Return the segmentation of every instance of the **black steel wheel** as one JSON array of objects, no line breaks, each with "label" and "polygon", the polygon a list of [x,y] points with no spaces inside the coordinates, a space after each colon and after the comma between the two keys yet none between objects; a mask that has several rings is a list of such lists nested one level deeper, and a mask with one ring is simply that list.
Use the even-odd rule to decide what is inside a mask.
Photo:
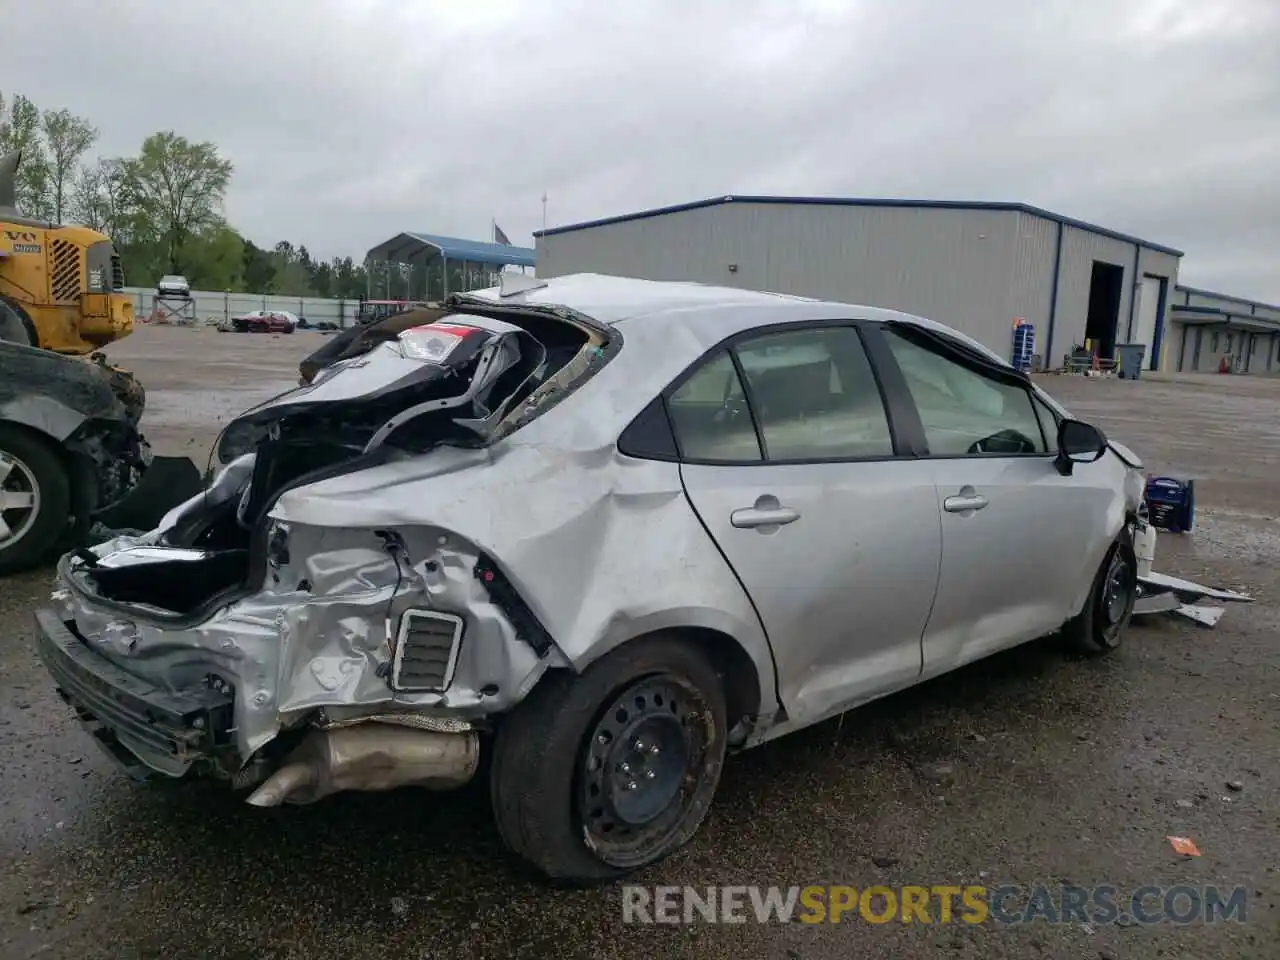
[{"label": "black steel wheel", "polygon": [[600,714],[586,741],[579,769],[579,812],[587,842],[602,862],[626,870],[645,864],[662,852],[672,834],[678,831],[697,795],[698,780],[714,729],[705,721],[706,699],[684,679],[668,674],[645,679],[623,690]]},{"label": "black steel wheel", "polygon": [[1063,633],[1068,642],[1080,652],[1091,655],[1105,654],[1119,647],[1131,618],[1138,593],[1137,566],[1131,540],[1127,532],[1112,547],[1098,572],[1084,609],[1064,627]]},{"label": "black steel wheel", "polygon": [[578,883],[605,881],[663,859],[690,839],[704,820],[719,780],[726,748],[726,711],[720,678],[701,650],[675,636],[657,636],[631,642],[603,657],[579,676],[560,670],[546,676],[502,724],[494,743],[490,787],[497,826],[506,844],[551,878]]}]

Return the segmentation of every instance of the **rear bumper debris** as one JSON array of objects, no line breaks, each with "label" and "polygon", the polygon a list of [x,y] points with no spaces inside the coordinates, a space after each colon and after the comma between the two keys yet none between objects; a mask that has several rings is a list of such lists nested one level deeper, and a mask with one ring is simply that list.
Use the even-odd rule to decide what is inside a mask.
[{"label": "rear bumper debris", "polygon": [[230,747],[233,706],[232,693],[209,688],[174,694],[120,669],[90,649],[52,610],[39,610],[35,616],[36,650],[53,678],[60,696],[71,705],[97,743],[135,777],[144,778],[149,770],[172,777],[182,776],[200,761],[213,761]]}]

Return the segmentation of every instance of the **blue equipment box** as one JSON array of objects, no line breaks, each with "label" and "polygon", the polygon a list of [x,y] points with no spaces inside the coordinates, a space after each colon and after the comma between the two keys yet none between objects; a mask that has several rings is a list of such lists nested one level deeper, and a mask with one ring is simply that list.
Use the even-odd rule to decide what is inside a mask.
[{"label": "blue equipment box", "polygon": [[1149,522],[1158,529],[1173,533],[1192,532],[1194,525],[1194,480],[1186,480],[1170,477],[1148,478],[1145,493]]}]

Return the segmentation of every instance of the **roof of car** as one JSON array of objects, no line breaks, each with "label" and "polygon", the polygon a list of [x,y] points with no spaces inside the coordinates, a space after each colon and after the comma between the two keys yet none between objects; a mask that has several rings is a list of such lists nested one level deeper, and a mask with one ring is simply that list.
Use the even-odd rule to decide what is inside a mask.
[{"label": "roof of car", "polygon": [[539,286],[503,297],[497,288],[473,291],[469,294],[502,303],[552,305],[562,305],[602,323],[611,325],[648,316],[683,310],[743,306],[775,307],[781,311],[812,312],[814,307],[828,302],[811,298],[681,281],[655,281],[599,274],[583,273],[541,280]]},{"label": "roof of car", "polygon": [[[656,281],[586,273],[550,278],[529,289],[503,297],[497,287],[466,294],[501,303],[567,307],[598,322],[609,325],[627,324],[644,319],[688,313],[683,319],[690,326],[714,325],[724,336],[737,332],[725,324],[724,308],[744,308],[739,328],[745,329],[767,323],[800,320],[859,319],[909,323],[946,333],[967,343],[1004,364],[1005,360],[963,333],[927,318],[877,307],[681,281]],[[706,318],[699,318],[699,311],[706,311]]]}]

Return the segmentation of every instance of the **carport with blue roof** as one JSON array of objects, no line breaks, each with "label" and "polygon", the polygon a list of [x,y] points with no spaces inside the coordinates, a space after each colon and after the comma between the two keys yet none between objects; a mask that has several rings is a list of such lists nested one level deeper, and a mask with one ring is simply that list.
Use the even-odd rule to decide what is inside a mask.
[{"label": "carport with blue roof", "polygon": [[[451,293],[484,288],[494,284],[498,273],[508,267],[519,267],[523,272],[536,267],[535,251],[530,248],[499,243],[485,242],[425,233],[403,232],[370,249],[366,261],[372,269],[374,263],[384,263],[381,277],[374,278],[375,268],[368,271],[368,297],[385,294],[387,299],[439,299]],[[392,263],[400,266],[399,270],[392,269]]]}]

